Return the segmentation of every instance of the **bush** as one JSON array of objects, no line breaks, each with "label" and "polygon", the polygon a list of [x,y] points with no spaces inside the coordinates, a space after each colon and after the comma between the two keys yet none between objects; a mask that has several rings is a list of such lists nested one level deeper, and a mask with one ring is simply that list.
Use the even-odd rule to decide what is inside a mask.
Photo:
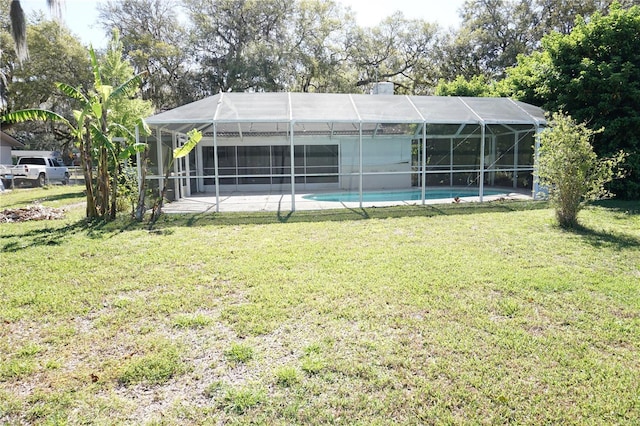
[{"label": "bush", "polygon": [[609,197],[613,195],[606,189],[606,185],[614,179],[623,176],[620,167],[626,155],[622,152],[611,158],[599,159],[593,150],[591,143],[594,135],[600,132],[589,129],[584,123],[578,124],[569,116],[562,113],[554,113],[548,127],[541,134],[537,176],[540,186],[547,189],[550,201],[555,209],[557,219],[561,227],[569,228],[577,226],[577,215],[587,202]]}]

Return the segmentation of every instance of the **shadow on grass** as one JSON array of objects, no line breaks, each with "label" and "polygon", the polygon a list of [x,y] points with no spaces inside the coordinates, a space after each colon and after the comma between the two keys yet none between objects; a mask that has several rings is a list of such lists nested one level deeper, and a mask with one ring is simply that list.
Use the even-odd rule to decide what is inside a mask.
[{"label": "shadow on grass", "polygon": [[545,209],[549,207],[546,202],[532,201],[494,201],[496,202],[458,204],[424,205],[410,205],[389,207],[355,208],[346,207],[332,210],[302,211],[284,211],[280,209],[275,212],[235,212],[213,213],[173,214],[164,214],[153,228],[184,226],[267,224],[275,223],[330,222],[396,218],[421,216],[425,217],[487,213],[505,213],[519,211]]},{"label": "shadow on grass", "polygon": [[[581,237],[588,243],[596,248],[609,247],[614,247],[619,250],[630,249],[635,249],[640,247],[640,238],[624,233],[595,229],[582,224],[579,224],[572,228],[561,228],[566,232],[572,233]],[[640,214],[640,201],[614,200],[603,200],[591,203],[592,206],[604,209],[617,215],[624,218],[634,216]]]},{"label": "shadow on grass", "polygon": [[595,206],[606,208],[606,209],[627,215],[634,216],[640,214],[640,200],[631,201],[625,200],[605,200],[592,203]]},{"label": "shadow on grass", "polygon": [[640,248],[640,239],[633,236],[624,234],[592,229],[582,225],[566,230],[580,236],[593,247],[598,248],[608,247],[612,246],[619,250],[632,249]]},{"label": "shadow on grass", "polygon": [[[173,233],[175,227],[254,225],[280,223],[331,222],[412,217],[425,217],[467,215],[487,213],[506,213],[522,211],[548,209],[548,203],[541,201],[494,201],[482,203],[415,205],[375,208],[348,208],[314,211],[241,212],[225,213],[164,214],[150,230],[148,222],[138,223],[123,215],[111,222],[88,221],[84,219],[59,227],[50,222],[38,229],[31,229],[22,233],[3,234],[3,241],[11,240],[0,247],[4,252],[16,252],[30,247],[41,246],[58,246],[73,235],[84,233],[90,238],[103,239],[128,231],[143,230],[152,235],[165,235]],[[597,230],[582,226],[567,231],[581,236],[595,247],[614,246],[621,249],[631,249],[640,247],[640,239],[631,235]],[[626,215],[636,215],[640,213],[640,202],[607,201],[596,205]],[[62,199],[77,198],[75,194],[60,194],[49,199]]]},{"label": "shadow on grass", "polygon": [[[23,233],[3,234],[3,240],[14,240],[3,244],[0,248],[3,252],[17,252],[31,247],[46,246],[59,246],[63,244],[64,240],[78,234],[85,233],[89,238],[96,239],[103,239],[130,230],[140,228],[138,223],[127,221],[126,223],[122,221],[109,222],[101,221],[91,221],[84,219],[60,227],[48,226],[42,228],[30,230]],[[55,222],[53,221],[47,221],[47,226]]]},{"label": "shadow on grass", "polygon": [[21,195],[25,197],[18,197],[12,202],[8,202],[4,199],[2,205],[2,209],[19,207],[36,203],[40,204],[44,203],[69,200],[85,201],[85,196],[83,190],[85,188],[79,188],[78,191],[70,193],[50,194],[41,191],[37,192],[28,192],[30,189],[37,190],[42,188],[27,188],[25,189],[17,189],[13,191],[25,191]]},{"label": "shadow on grass", "polygon": [[[105,239],[124,232],[139,230],[147,232],[151,235],[167,235],[173,233],[176,227],[254,225],[279,223],[283,224],[290,223],[352,221],[409,217],[425,217],[478,214],[483,213],[504,213],[531,210],[545,209],[549,206],[544,202],[522,201],[497,201],[495,202],[441,205],[411,205],[377,208],[349,208],[315,211],[295,211],[224,213],[168,214],[163,214],[153,227],[149,228],[148,221],[138,223],[124,215],[111,222],[83,220],[57,227],[53,220],[48,222],[40,228],[28,230],[22,233],[3,234],[3,240],[7,242],[0,247],[4,252],[17,252],[31,247],[42,246],[59,246],[75,235],[84,234],[93,239]],[[61,198],[66,197],[62,193]]]},{"label": "shadow on grass", "polygon": [[39,199],[39,200],[48,202],[53,201],[57,201],[73,199],[79,199],[82,201],[86,201],[86,196],[84,192],[84,187],[76,192],[70,193],[65,193],[48,196]]}]

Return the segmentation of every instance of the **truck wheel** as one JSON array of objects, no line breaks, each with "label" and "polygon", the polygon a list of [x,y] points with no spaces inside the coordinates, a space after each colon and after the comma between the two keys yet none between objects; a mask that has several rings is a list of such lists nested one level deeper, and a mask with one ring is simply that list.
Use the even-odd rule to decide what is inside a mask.
[{"label": "truck wheel", "polygon": [[40,173],[36,181],[35,182],[35,186],[40,187],[45,186],[46,182],[46,177],[44,173]]},{"label": "truck wheel", "polygon": [[62,181],[62,185],[66,185],[69,184],[70,180],[70,176],[68,172],[65,172],[64,179]]}]

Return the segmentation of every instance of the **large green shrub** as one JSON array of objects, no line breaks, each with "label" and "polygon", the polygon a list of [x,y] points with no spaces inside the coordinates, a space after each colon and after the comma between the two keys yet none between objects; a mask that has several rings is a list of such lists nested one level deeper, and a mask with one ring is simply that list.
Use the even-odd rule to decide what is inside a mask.
[{"label": "large green shrub", "polygon": [[604,157],[615,156],[620,149],[629,154],[625,161],[628,171],[624,179],[616,180],[610,186],[617,196],[628,199],[640,199],[640,85],[640,55],[638,51],[640,32],[640,6],[624,8],[616,1],[605,14],[597,13],[586,19],[579,19],[570,34],[550,33],[541,40],[541,51],[519,58],[518,65],[508,71],[508,77],[498,85],[496,92],[503,96],[512,96],[521,101],[537,105],[548,111],[566,111],[579,122],[587,122],[591,129],[605,129],[594,136],[592,144],[597,155]]},{"label": "large green shrub", "polygon": [[555,209],[559,224],[563,227],[573,227],[577,225],[577,215],[587,202],[612,196],[604,185],[621,176],[622,172],[619,167],[626,155],[621,151],[613,157],[601,159],[594,152],[591,142],[595,134],[599,132],[590,129],[583,123],[579,124],[568,115],[561,113],[554,113],[548,127],[541,135],[537,175],[540,186],[547,189],[550,201]]}]

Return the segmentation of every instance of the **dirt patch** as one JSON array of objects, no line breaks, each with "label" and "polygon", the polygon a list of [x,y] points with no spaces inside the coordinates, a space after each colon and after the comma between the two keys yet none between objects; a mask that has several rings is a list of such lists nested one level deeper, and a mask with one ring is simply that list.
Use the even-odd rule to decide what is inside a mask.
[{"label": "dirt patch", "polygon": [[32,220],[46,220],[63,219],[65,210],[58,208],[48,207],[41,205],[32,205],[34,206],[12,209],[6,209],[0,212],[0,223],[9,222],[22,222]]}]

